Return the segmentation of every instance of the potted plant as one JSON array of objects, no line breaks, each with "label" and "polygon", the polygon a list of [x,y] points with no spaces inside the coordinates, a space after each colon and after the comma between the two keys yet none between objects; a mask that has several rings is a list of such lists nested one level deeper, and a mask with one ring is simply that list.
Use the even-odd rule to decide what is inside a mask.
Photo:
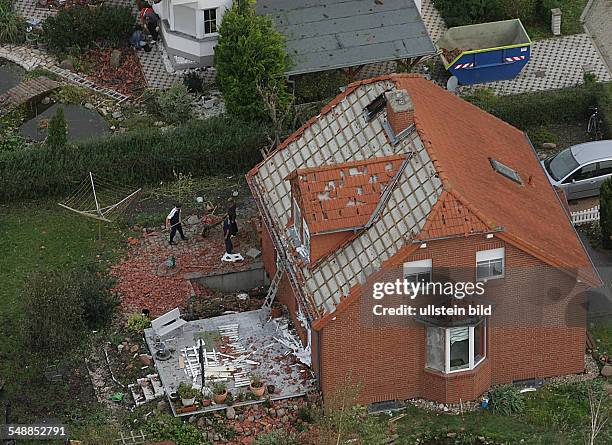
[{"label": "potted plant", "polygon": [[222,404],[224,403],[226,399],[228,394],[227,389],[225,384],[221,382],[219,382],[214,384],[213,389],[213,400],[214,400],[216,404]]},{"label": "potted plant", "polygon": [[259,398],[259,397],[264,396],[263,395],[265,391],[265,386],[259,374],[253,372],[250,376],[251,383],[250,384],[250,389],[253,394]]},{"label": "potted plant", "polygon": [[191,386],[184,383],[180,383],[178,390],[178,394],[182,402],[183,406],[190,406],[194,405],[196,397],[199,395],[199,391]]}]

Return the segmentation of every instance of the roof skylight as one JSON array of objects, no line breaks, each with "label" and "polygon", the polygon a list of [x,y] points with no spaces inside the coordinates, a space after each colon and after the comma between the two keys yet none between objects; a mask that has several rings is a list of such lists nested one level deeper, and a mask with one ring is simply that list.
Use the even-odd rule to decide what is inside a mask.
[{"label": "roof skylight", "polygon": [[517,183],[522,185],[523,184],[522,180],[519,175],[515,170],[508,166],[494,159],[488,158],[494,170],[500,174]]}]

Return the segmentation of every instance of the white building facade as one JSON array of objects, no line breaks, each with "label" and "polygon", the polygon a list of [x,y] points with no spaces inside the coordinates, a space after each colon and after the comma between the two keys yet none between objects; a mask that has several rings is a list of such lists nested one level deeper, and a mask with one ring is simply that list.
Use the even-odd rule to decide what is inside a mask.
[{"label": "white building facade", "polygon": [[[213,66],[214,48],[218,40],[218,30],[225,12],[232,4],[232,0],[162,0],[152,6],[161,20],[160,27],[165,46],[169,55],[186,59],[192,63],[182,61],[180,68],[185,68],[199,66]],[[169,57],[175,68],[179,67],[174,57]]]}]

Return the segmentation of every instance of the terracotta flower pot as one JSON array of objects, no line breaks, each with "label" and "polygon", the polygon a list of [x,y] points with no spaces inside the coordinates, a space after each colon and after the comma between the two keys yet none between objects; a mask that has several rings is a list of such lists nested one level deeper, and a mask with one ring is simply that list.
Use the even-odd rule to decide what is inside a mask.
[{"label": "terracotta flower pot", "polygon": [[222,394],[215,394],[214,393],[213,398],[216,404],[223,404],[227,398],[228,394],[227,390]]},{"label": "terracotta flower pot", "polygon": [[253,387],[252,383],[250,386],[251,393],[252,392],[255,396],[260,397],[262,397],[265,391],[265,385],[263,384],[259,387]]},{"label": "terracotta flower pot", "polygon": [[207,407],[211,405],[212,401],[209,399],[203,399],[201,403],[202,407]]}]

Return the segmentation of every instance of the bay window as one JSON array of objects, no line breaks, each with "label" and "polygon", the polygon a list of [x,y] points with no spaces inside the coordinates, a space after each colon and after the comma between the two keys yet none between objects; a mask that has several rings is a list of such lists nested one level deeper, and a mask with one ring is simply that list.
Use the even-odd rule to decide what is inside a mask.
[{"label": "bay window", "polygon": [[453,327],[447,328],[432,326],[427,326],[426,345],[427,354],[426,363],[426,367],[445,373],[449,373],[473,369],[483,361],[486,355],[486,321],[484,320],[476,325]]}]

